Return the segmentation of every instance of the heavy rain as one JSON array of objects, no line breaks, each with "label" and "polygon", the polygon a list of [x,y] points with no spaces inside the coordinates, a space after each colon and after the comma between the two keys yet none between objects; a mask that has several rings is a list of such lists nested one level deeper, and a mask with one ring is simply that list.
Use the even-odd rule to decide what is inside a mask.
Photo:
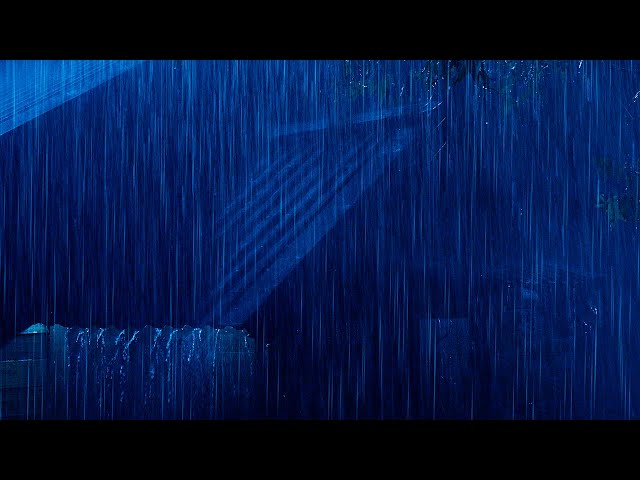
[{"label": "heavy rain", "polygon": [[640,330],[634,323],[640,304],[640,166],[636,143],[640,141],[640,64],[629,60],[379,60],[55,61],[0,61],[0,419],[628,419],[640,416]]}]

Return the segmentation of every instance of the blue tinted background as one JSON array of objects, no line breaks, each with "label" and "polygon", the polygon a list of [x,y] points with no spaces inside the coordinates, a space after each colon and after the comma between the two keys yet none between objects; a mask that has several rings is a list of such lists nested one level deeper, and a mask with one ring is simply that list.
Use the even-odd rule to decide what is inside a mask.
[{"label": "blue tinted background", "polygon": [[[637,157],[640,75],[636,61],[485,61],[483,78],[474,65],[458,79],[440,63],[419,61],[148,61],[0,136],[0,280],[1,334],[4,341],[33,323],[137,329],[147,325],[200,325],[222,266],[215,225],[226,206],[246,190],[254,173],[277,161],[274,136],[285,128],[313,129],[312,134],[292,135],[289,143],[327,145],[333,138],[322,125],[350,125],[356,116],[402,105],[440,105],[433,115],[405,118],[417,131],[393,169],[389,167],[242,325],[256,340],[257,353],[264,363],[256,382],[257,416],[315,418],[635,418],[640,378],[636,318],[640,264],[637,235],[639,182]],[[354,127],[339,141],[363,142],[367,134]],[[21,70],[14,64],[11,79],[20,86]]]}]

